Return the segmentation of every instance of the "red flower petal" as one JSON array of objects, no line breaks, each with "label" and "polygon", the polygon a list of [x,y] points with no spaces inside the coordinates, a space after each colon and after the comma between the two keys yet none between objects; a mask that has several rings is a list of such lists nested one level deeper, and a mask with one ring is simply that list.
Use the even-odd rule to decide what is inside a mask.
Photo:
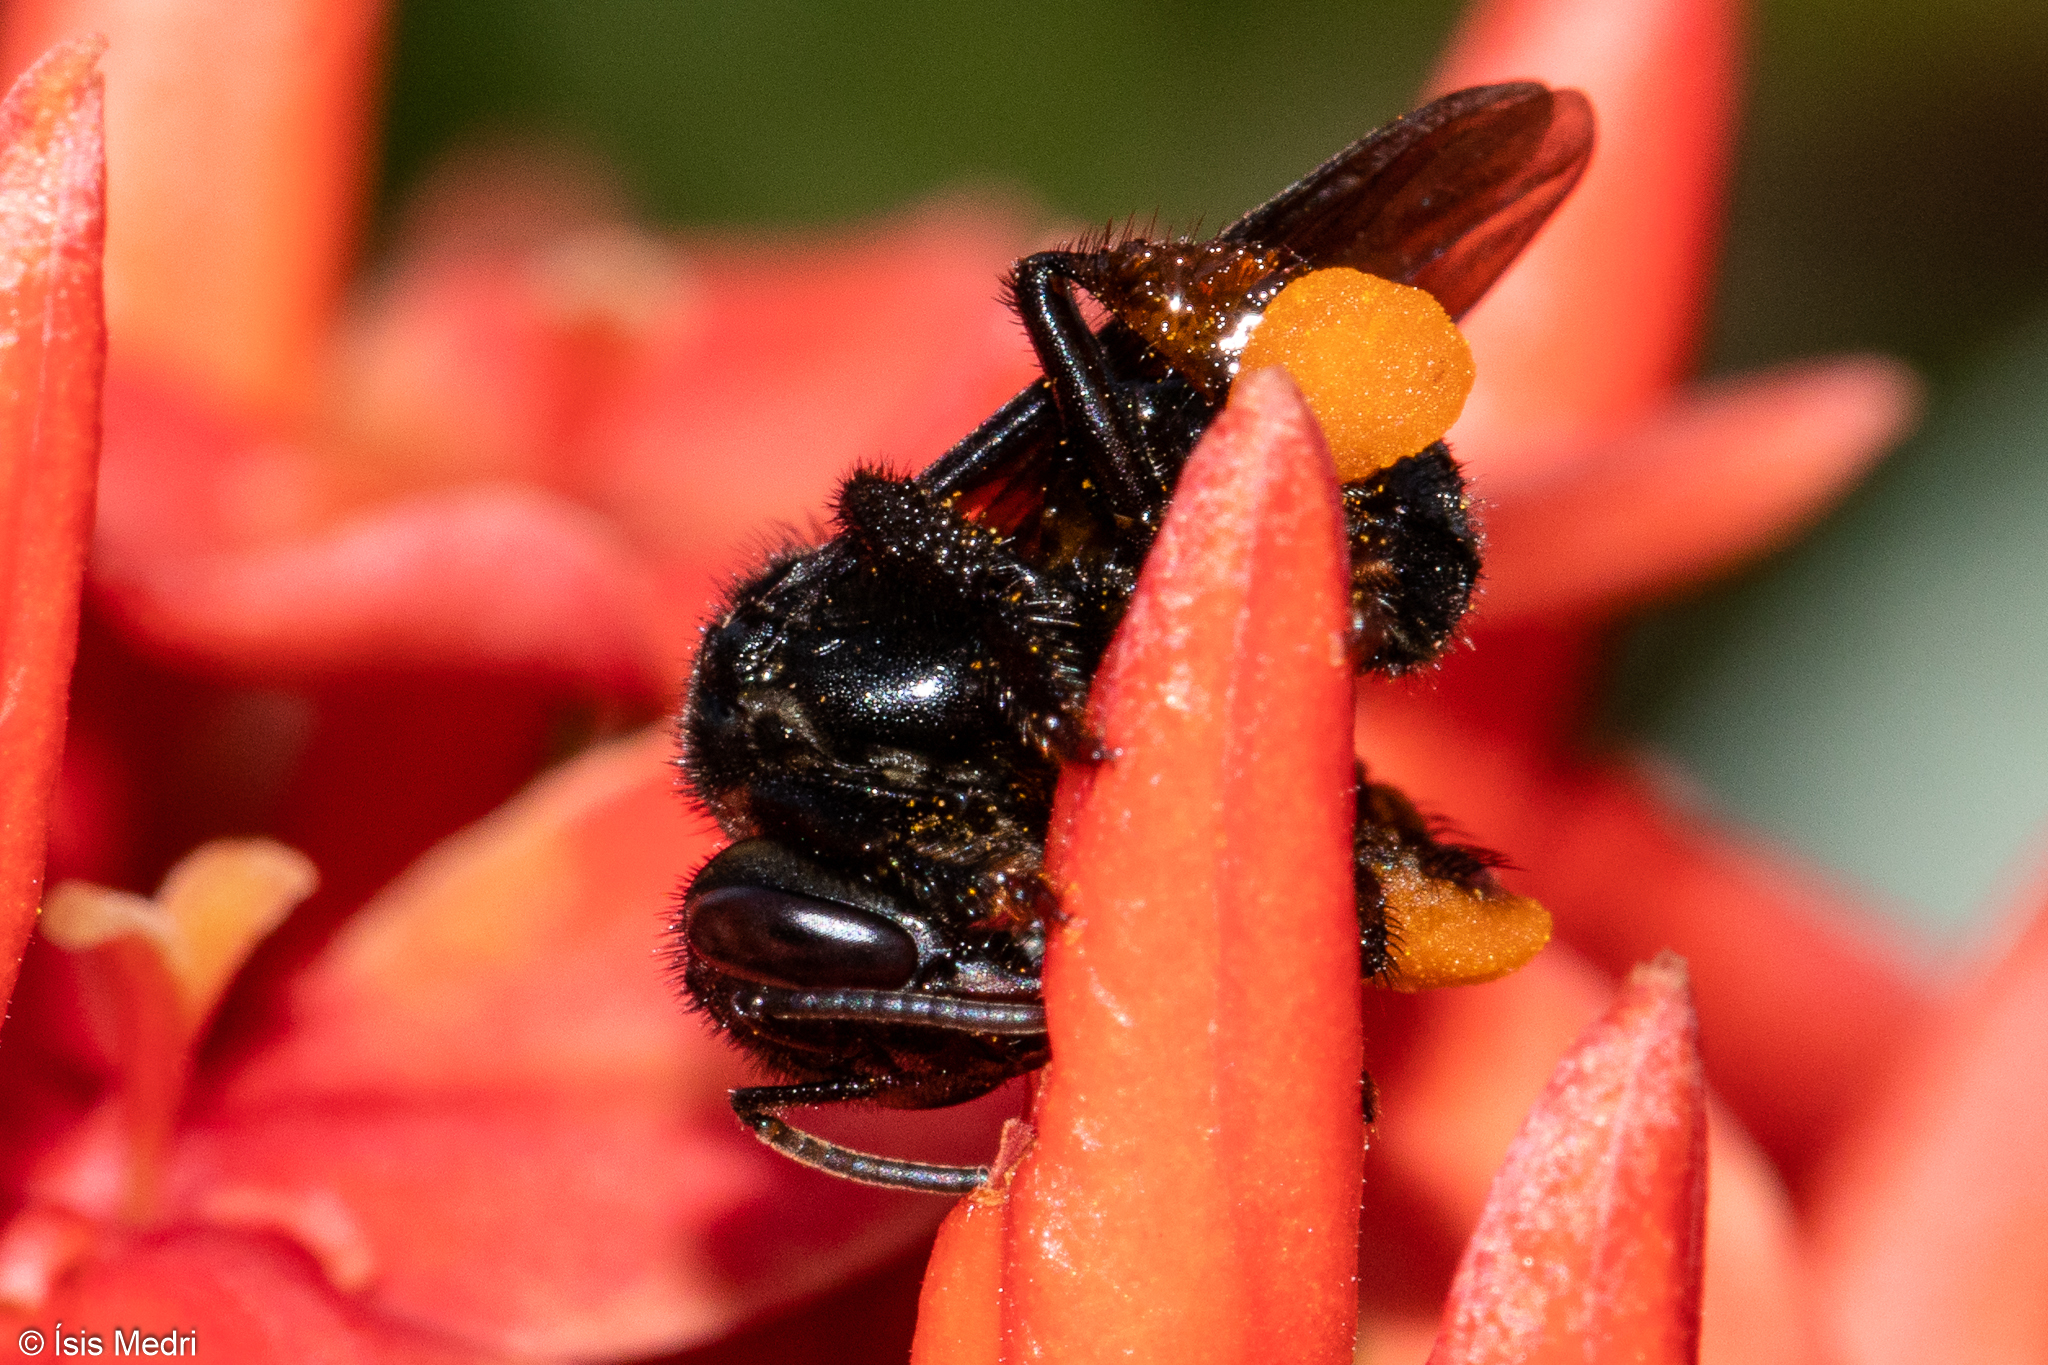
[{"label": "red flower petal", "polygon": [[1007,1191],[995,1191],[991,1197],[976,1195],[960,1200],[940,1227],[920,1294],[911,1365],[997,1365],[1001,1358],[1004,1254],[1007,1237]]},{"label": "red flower petal", "polygon": [[[675,798],[666,736],[653,736],[587,753],[425,858],[364,909],[287,989],[284,1031],[215,1077],[216,1092],[192,1109],[174,1164],[170,1215],[180,1222],[269,1228],[305,1246],[343,1289],[382,1313],[497,1349],[586,1358],[671,1349],[712,1338],[750,1317],[826,1288],[902,1252],[929,1234],[942,1209],[927,1198],[848,1184],[796,1166],[765,1150],[730,1115],[724,1091],[745,1078],[740,1056],[681,1007],[658,951],[658,928],[680,874],[710,853],[715,839]],[[999,1114],[973,1106],[918,1118],[926,1159],[962,1162],[988,1150]]]},{"label": "red flower petal", "polygon": [[589,499],[657,557],[729,557],[759,547],[766,529],[815,517],[849,467],[861,463],[913,468],[945,449],[1036,375],[1021,329],[991,287],[1027,240],[1013,216],[938,205],[842,247],[743,252],[702,247],[691,261],[684,297],[625,376],[609,411],[593,417],[585,446],[569,456]]},{"label": "red flower petal", "polygon": [[1607,435],[1650,409],[1688,364],[1702,308],[1735,116],[1737,13],[1725,0],[1490,0],[1474,9],[1433,84],[1438,90],[1495,80],[1532,79],[1584,89],[1599,118],[1599,144],[1584,179],[1553,221],[1467,324],[1480,380],[1452,441],[1488,477],[1518,462],[1567,454],[1570,442]]},{"label": "red flower petal", "polygon": [[1698,1358],[1707,1164],[1705,1095],[1683,962],[1668,956],[1634,971],[1620,998],[1562,1063],[1511,1148],[1453,1283],[1432,1365],[1533,1365],[1603,1359],[1688,1365]]},{"label": "red flower petal", "polygon": [[295,411],[306,403],[354,242],[384,6],[376,0],[267,0],[257,7],[226,0],[187,0],[141,5],[99,0],[28,0],[9,7],[6,49],[10,67],[60,37],[96,27],[109,36],[108,142],[121,202],[107,237],[108,306],[120,360],[167,367],[233,407],[268,414]]},{"label": "red flower petal", "polygon": [[[453,186],[427,216],[459,216],[474,235],[418,242],[401,268],[350,320],[339,340],[330,386],[328,467],[351,501],[386,499],[474,480],[516,479],[576,494],[588,473],[566,454],[647,344],[695,314],[695,271],[680,247],[619,225],[564,220],[546,204],[572,192],[514,179],[508,170],[487,182]],[[501,222],[516,209],[524,222]]]},{"label": "red flower petal", "polygon": [[95,67],[105,44],[97,38],[66,43],[50,52],[16,83],[0,105],[0,293],[0,658],[5,677],[0,713],[0,946],[0,1011],[5,1009],[41,896],[48,809],[64,746],[68,686],[76,645],[78,593],[91,514],[99,439],[100,386],[105,350],[100,284],[104,191],[101,121],[102,80]]},{"label": "red flower petal", "polygon": [[1527,616],[1610,613],[1780,546],[1864,472],[1904,431],[1914,414],[1918,385],[1905,367],[1874,357],[1802,364],[1693,391],[1645,425],[1606,447],[1556,459],[1552,478],[1489,481],[1486,576],[1480,619],[1495,622]]},{"label": "red flower petal", "polygon": [[681,875],[716,848],[715,835],[676,798],[666,738],[651,735],[596,750],[566,765],[482,821],[439,845],[359,911],[316,961],[292,978],[285,997],[290,1029],[243,1059],[224,1078],[224,1103],[233,1107],[332,1097],[569,1085],[603,1076],[608,1087],[672,1087],[685,1076],[693,1102],[715,1100],[740,1071],[729,1050],[684,1014],[657,954],[659,923]]},{"label": "red flower petal", "polygon": [[305,1256],[273,1238],[213,1231],[140,1238],[91,1263],[33,1315],[0,1309],[0,1339],[12,1346],[23,1329],[33,1327],[43,1334],[43,1348],[55,1354],[54,1331],[60,1321],[67,1334],[99,1335],[102,1356],[114,1355],[113,1328],[146,1329],[151,1337],[174,1331],[197,1334],[197,1358],[230,1361],[315,1361],[327,1365],[511,1365],[509,1356],[442,1339],[416,1326],[382,1321],[333,1297]]},{"label": "red flower petal", "polygon": [[613,697],[650,698],[666,694],[694,642],[695,617],[661,596],[644,560],[607,519],[547,488],[488,482],[428,491],[335,520],[332,474],[311,451],[260,440],[249,426],[223,420],[166,386],[116,378],[107,393],[106,440],[90,577],[96,602],[125,633],[156,652],[262,681],[306,682],[407,670],[508,674],[542,691],[578,690]]},{"label": "red flower petal", "polygon": [[[1481,1218],[1488,1191],[1529,1109],[1542,1094],[1557,1060],[1612,1002],[1614,986],[1563,945],[1555,945],[1513,976],[1481,987],[1367,1001],[1368,1058],[1383,1103],[1367,1165],[1367,1212],[1361,1270],[1367,1339],[1413,1331],[1417,1317],[1429,1321],[1416,1357],[1427,1353],[1466,1231]],[[1710,1167],[1701,1358],[1710,1365],[1791,1364],[1811,1355],[1801,1244],[1787,1194],[1761,1151],[1726,1111],[1712,1110],[1710,1117]]]},{"label": "red flower petal", "polygon": [[1093,695],[1098,726],[1113,757],[1096,769],[1069,769],[1053,866],[1066,916],[1048,948],[1044,988],[1054,1055],[1033,1108],[1038,1140],[1012,1184],[1005,1298],[1009,1350],[1022,1359],[1348,1362],[1354,1338],[1357,1199],[1361,1148],[1357,933],[1350,863],[1351,779],[1344,545],[1333,470],[1316,426],[1285,375],[1271,371],[1240,378],[1227,409],[1194,452]]},{"label": "red flower petal", "polygon": [[2048,913],[2040,913],[2004,962],[1983,981],[1956,993],[1950,1013],[1905,1049],[1906,1057],[1863,1126],[1846,1142],[1817,1201],[1814,1225],[1824,1324],[1843,1359],[1866,1365],[1934,1361],[2005,1365],[2048,1359],[2048,1087]]},{"label": "red flower petal", "polygon": [[657,642],[655,589],[643,566],[607,523],[588,510],[541,490],[494,484],[416,498],[360,516],[322,533],[273,547],[190,556],[156,553],[137,535],[113,542],[95,574],[96,595],[124,629],[159,649],[270,681],[396,670],[478,670],[621,697],[651,698],[663,694],[680,668],[680,642]]}]

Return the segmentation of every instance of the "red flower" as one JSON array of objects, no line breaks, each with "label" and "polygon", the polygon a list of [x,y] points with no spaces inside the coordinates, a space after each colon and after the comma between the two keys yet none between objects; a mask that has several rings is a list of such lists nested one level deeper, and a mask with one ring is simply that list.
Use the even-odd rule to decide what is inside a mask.
[{"label": "red flower", "polygon": [[[622,735],[666,704],[717,578],[765,520],[803,518],[851,463],[937,451],[1018,386],[1031,362],[988,284],[1027,238],[964,207],[934,208],[837,247],[676,246],[593,215],[532,170],[446,189],[381,287],[337,320],[378,18],[373,6],[296,0],[248,12],[191,1],[149,20],[110,11],[107,434],[80,663],[50,828],[52,876],[134,885],[177,863],[156,902],[77,886],[51,895],[0,1045],[0,1319],[22,1325],[199,1327],[209,1356],[618,1357],[702,1343],[914,1249],[942,1209],[815,1177],[761,1151],[724,1111],[739,1063],[678,1010],[652,950],[672,886],[712,844],[674,799],[658,735],[594,745],[508,802],[574,734]],[[1672,945],[1691,960],[1712,1108],[1703,1349],[1709,1359],[2022,1357],[2045,1337],[2016,1292],[2042,1265],[2041,1124],[1999,1078],[2025,1073],[2043,987],[2038,931],[1988,994],[1954,1006],[1830,913],[1839,900],[1776,855],[1678,810],[1640,766],[1584,757],[1574,733],[1604,627],[1631,603],[1787,536],[1901,426],[1912,385],[1883,361],[1847,360],[1678,391],[1699,303],[1730,119],[1731,16],[1710,0],[1525,0],[1479,14],[1442,83],[1524,74],[1588,89],[1602,117],[1602,150],[1577,198],[1471,323],[1481,385],[1455,440],[1489,509],[1489,580],[1467,650],[1426,683],[1369,688],[1358,709],[1359,748],[1377,770],[1512,856],[1566,945],[1498,985],[1367,1005],[1365,1048],[1386,1112],[1369,1159],[1361,1308],[1370,1349],[1411,1358],[1515,1290],[1476,1262],[1447,1314],[1441,1302],[1516,1124],[1627,965]],[[1140,1310],[1213,1327],[1203,1351],[1261,1352],[1258,1310],[1300,1285],[1298,1340],[1344,1347],[1339,1228],[1357,1149],[1325,1083],[1354,1069],[1334,978],[1297,1001],[1326,1040],[1199,1110],[1164,1111],[1135,1147],[1187,1195],[1108,1222],[1112,1258],[1147,1228],[1174,1228],[1181,1269],[1142,1299],[1081,1295],[1042,1334],[1141,1331]],[[24,934],[61,699],[79,537],[73,520],[16,511],[5,601],[42,627],[33,649],[8,627],[6,662],[40,692],[0,721],[29,727],[0,845],[13,933]],[[1226,782],[1230,848],[1305,839],[1292,869],[1322,866],[1334,805],[1303,775],[1343,759],[1320,702],[1286,738],[1235,720],[1165,741],[1158,762],[1221,783],[1214,744],[1270,747],[1277,765]],[[1087,1026],[1046,1083],[1038,1154],[1014,1179],[1029,1216],[963,1213],[943,1278],[987,1285],[1109,1195],[1048,1163],[1075,1132],[1052,1122],[1123,1045]],[[84,329],[57,327],[45,399],[8,418],[9,456],[77,506],[97,346]],[[1225,584],[1281,651],[1301,648],[1320,599],[1274,592],[1263,573],[1314,575],[1309,537]],[[1211,1006],[1297,980],[1331,907],[1305,895],[1301,922],[1250,955]],[[1175,864],[1219,909],[1190,953],[1208,956],[1269,891],[1229,860]],[[939,1159],[987,1152],[1000,1110],[978,1105],[895,1129]],[[1669,1051],[1687,1030],[1667,983],[1635,988],[1606,1032]],[[1230,1051],[1174,1058],[1173,1076],[1238,1075],[1274,1038],[1239,1009],[1215,1014]],[[1555,1170],[1549,1186],[1510,1175],[1477,1246],[1525,1246],[1531,1191],[1587,1188]],[[1632,1275],[1683,1352],[1686,1260]],[[1271,405],[1244,420],[1243,470],[1308,437]],[[76,9],[20,5],[7,30],[21,67]],[[1329,1238],[1298,1244],[1249,1214],[1307,1193]],[[1230,1115],[1305,1106],[1314,1129],[1282,1143]],[[82,289],[78,232],[22,260]],[[1098,702],[1111,717],[1146,685],[1136,645]],[[1265,525],[1194,511],[1186,535],[1217,546]],[[1310,492],[1251,473],[1265,504],[1312,519]],[[1563,1113],[1623,1115],[1593,1083],[1564,1086]],[[78,177],[18,135],[10,166]],[[32,108],[87,108],[77,69]],[[1291,687],[1219,647],[1198,661]],[[257,828],[310,857],[264,843],[195,845]],[[1085,820],[1069,836],[1070,872],[1093,854]],[[1258,1184],[1304,1152],[1291,1189]],[[1207,1148],[1161,1140],[1215,1122]],[[825,1349],[853,1358],[843,1311]],[[1681,1246],[1679,1198],[1657,1206]]]},{"label": "red flower", "polygon": [[[707,525],[735,544],[756,533],[704,513],[703,491],[734,465],[727,413],[772,394],[790,402],[782,446],[802,451],[821,429],[936,446],[1020,383],[1027,361],[988,303],[989,282],[1021,240],[953,213],[926,214],[841,257],[677,249],[618,229],[482,248],[431,240],[327,362],[340,213],[309,236],[275,212],[321,194],[278,188],[265,168],[286,139],[298,176],[350,184],[373,26],[368,11],[312,5],[246,13],[194,5],[168,41],[108,17],[112,175],[127,212],[107,255],[114,350],[100,508],[67,764],[55,798],[52,874],[116,881],[177,861],[155,904],[74,884],[52,894],[0,1047],[0,1318],[22,1324],[201,1323],[209,1352],[267,1357],[316,1347],[397,1358],[639,1354],[706,1339],[915,1247],[943,1210],[794,1170],[735,1127],[723,1099],[740,1063],[681,1009],[655,951],[675,883],[712,845],[675,797],[663,737],[599,746],[372,897],[379,884],[534,777],[566,723],[619,731],[659,713],[728,552],[694,546]],[[206,196],[166,205],[123,185],[123,164],[166,165],[156,141],[204,149]],[[899,359],[870,360],[868,304],[812,312],[819,295],[875,288],[901,311]],[[924,1126],[934,1157],[967,1160],[994,1138],[995,1118],[966,1110]],[[261,77],[228,108],[209,98],[225,42]],[[764,507],[795,517],[851,453],[813,453],[814,480]],[[251,822],[289,838],[312,862],[271,844],[191,844]],[[54,765],[65,662],[52,656],[40,721]],[[934,363],[950,377],[947,402],[901,413]],[[648,464],[673,439],[702,455],[694,472]],[[58,579],[20,598],[42,612],[76,599]],[[204,244],[162,279],[161,253],[196,237]],[[77,521],[47,528],[77,563]],[[814,364],[787,375],[788,346],[808,346]],[[146,90],[179,113],[144,119]],[[192,287],[211,270],[234,287]]]}]

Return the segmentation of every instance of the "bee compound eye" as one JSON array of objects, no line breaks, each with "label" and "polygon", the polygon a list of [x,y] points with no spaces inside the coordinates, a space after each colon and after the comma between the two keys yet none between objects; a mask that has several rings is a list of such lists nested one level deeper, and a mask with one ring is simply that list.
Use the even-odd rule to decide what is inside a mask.
[{"label": "bee compound eye", "polygon": [[730,974],[750,980],[793,987],[896,989],[908,984],[918,965],[918,951],[910,934],[879,914],[765,887],[729,884],[689,898],[686,916],[686,937],[690,951]]}]

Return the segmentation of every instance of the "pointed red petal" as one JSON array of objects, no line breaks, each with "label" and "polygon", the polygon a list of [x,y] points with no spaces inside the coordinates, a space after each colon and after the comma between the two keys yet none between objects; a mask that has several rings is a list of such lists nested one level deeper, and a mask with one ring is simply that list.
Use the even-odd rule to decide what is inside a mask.
[{"label": "pointed red petal", "polygon": [[1904,432],[1914,416],[1918,385],[1905,367],[1873,356],[1807,363],[1706,387],[1602,450],[1559,461],[1552,479],[1492,480],[1483,617],[1491,624],[1525,616],[1609,613],[1780,546],[1844,491]]},{"label": "pointed red petal", "polygon": [[917,1328],[910,1365],[998,1365],[1001,1360],[1003,1253],[1006,1237],[1006,1199],[971,1197],[960,1200],[941,1226],[919,1297]]},{"label": "pointed red petal", "polygon": [[1682,960],[1668,955],[1635,970],[1618,999],[1558,1067],[1510,1150],[1456,1275],[1431,1365],[1534,1365],[1613,1359],[1656,1365],[1689,1365],[1698,1358],[1707,1164],[1705,1091],[1695,1044],[1696,1029]]},{"label": "pointed red petal", "polygon": [[1060,798],[1071,836],[1052,855],[1066,915],[1048,947],[1044,989],[1054,1054],[1034,1111],[1038,1140],[1012,1186],[1005,1312],[1011,1354],[1027,1359],[1332,1362],[1351,1359],[1361,1142],[1357,935],[1350,862],[1352,796],[1344,545],[1333,469],[1312,418],[1286,377],[1275,370],[1240,379],[1228,407],[1194,453],[1093,696],[1109,760],[1093,770],[1069,769]]},{"label": "pointed red petal", "polygon": [[1569,449],[1555,443],[1611,431],[1644,412],[1678,379],[1690,357],[1706,287],[1735,117],[1737,13],[1728,0],[1490,0],[1474,9],[1434,83],[1438,90],[1495,80],[1534,79],[1587,92],[1599,122],[1598,145],[1585,178],[1548,227],[1467,324],[1480,380],[1452,442],[1488,476],[1519,456],[1548,457]]},{"label": "pointed red petal", "polygon": [[[1481,987],[1375,999],[1368,1004],[1368,1061],[1381,1095],[1381,1117],[1368,1158],[1367,1189],[1370,1206],[1362,1268],[1366,1312],[1387,1324],[1399,1323],[1426,1303],[1431,1321],[1416,1359],[1426,1354],[1459,1252],[1449,1232],[1473,1227],[1525,1114],[1542,1093],[1557,1060],[1612,1002],[1614,986],[1564,945],[1554,945],[1513,976]],[[1812,1356],[1799,1231],[1786,1193],[1766,1158],[1733,1118],[1710,1109],[1710,1167],[1701,1359],[1709,1365],[1794,1364]]]},{"label": "pointed red petal", "polygon": [[108,302],[120,359],[165,366],[231,406],[270,414],[297,410],[308,400],[314,369],[354,245],[384,6],[377,0],[268,0],[257,6],[225,0],[181,0],[141,5],[102,0],[29,0],[9,7],[5,52],[14,64],[59,37],[95,28],[109,35],[108,141],[120,202],[108,238]]},{"label": "pointed red petal", "polygon": [[1989,979],[1956,995],[1950,1014],[1915,1046],[1858,1133],[1851,1137],[1816,1202],[1815,1236],[1825,1326],[1842,1358],[1866,1365],[1932,1361],[2024,1362],[2048,1357],[2048,1107],[2048,912],[2043,912]]},{"label": "pointed red petal", "polygon": [[98,38],[58,46],[24,75],[0,104],[0,304],[0,667],[5,669],[0,699],[0,812],[0,1011],[9,997],[41,896],[48,808],[63,750],[82,564],[90,525],[99,439],[100,384],[106,349],[100,286],[104,194]]}]

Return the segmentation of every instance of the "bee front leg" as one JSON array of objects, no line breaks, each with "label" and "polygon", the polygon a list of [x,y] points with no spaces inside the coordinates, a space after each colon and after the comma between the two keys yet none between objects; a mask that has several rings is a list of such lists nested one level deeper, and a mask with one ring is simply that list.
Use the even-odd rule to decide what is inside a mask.
[{"label": "bee front leg", "polygon": [[783,1108],[875,1100],[882,1088],[872,1080],[849,1079],[799,1084],[738,1088],[729,1094],[734,1113],[765,1145],[801,1164],[856,1182],[889,1188],[946,1195],[963,1195],[980,1187],[988,1178],[989,1168],[922,1163],[859,1152],[815,1137],[784,1122],[776,1112]]}]

